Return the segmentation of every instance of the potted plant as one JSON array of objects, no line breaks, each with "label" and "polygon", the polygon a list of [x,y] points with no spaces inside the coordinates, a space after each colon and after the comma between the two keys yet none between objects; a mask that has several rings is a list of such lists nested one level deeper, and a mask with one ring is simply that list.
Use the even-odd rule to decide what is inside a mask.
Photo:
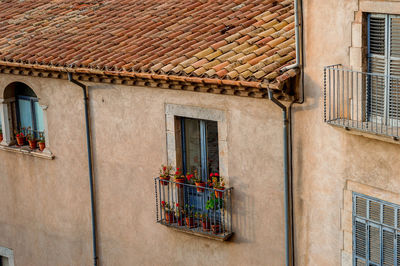
[{"label": "potted plant", "polygon": [[[168,166],[162,165],[162,168],[160,170],[160,178],[161,180],[165,180],[169,181],[170,179],[170,172],[172,168],[173,167],[166,165]],[[169,182],[164,181],[160,181],[161,184],[165,186],[168,185]]]},{"label": "potted plant", "polygon": [[46,147],[44,138],[41,138],[38,143],[39,147],[39,150],[42,151],[46,148],[44,147]]},{"label": "potted plant", "polygon": [[220,223],[216,221],[216,222],[211,225],[212,230],[214,234],[217,234],[222,232]]},{"label": "potted plant", "polygon": [[162,201],[161,204],[164,211],[165,217],[165,219],[168,224],[172,224],[174,221],[174,210],[173,208],[168,202]]},{"label": "potted plant", "polygon": [[[224,193],[223,190],[225,190],[225,183],[223,178],[218,176],[220,175],[217,173],[211,173],[210,176],[212,179],[213,186],[215,190],[215,196],[218,198],[222,198]],[[223,191],[218,191],[218,190],[222,190]]]},{"label": "potted plant", "polygon": [[32,131],[29,131],[28,136],[27,134],[27,138],[29,145],[30,149],[32,149],[32,150],[37,148],[37,140],[36,140]]},{"label": "potted plant", "polygon": [[175,173],[174,178],[176,183],[180,183],[181,184],[177,184],[175,185],[179,188],[181,188],[184,186],[182,185],[185,181],[185,176],[181,174],[180,168],[177,168]]},{"label": "potted plant", "polygon": [[200,214],[200,218],[202,225],[203,230],[206,231],[210,231],[211,226],[211,222],[209,216],[208,218],[208,213],[204,212],[205,213]]},{"label": "potted plant", "polygon": [[206,185],[206,183],[202,181],[201,177],[198,176],[196,170],[193,178],[193,175],[192,175],[194,182],[196,186],[197,192],[201,193],[204,192],[204,188]]},{"label": "potted plant", "polygon": [[216,198],[214,194],[210,194],[209,198],[206,203],[206,210],[211,211],[215,211],[223,208],[224,206],[224,201],[222,199],[218,198]]},{"label": "potted plant", "polygon": [[184,226],[184,219],[185,221],[184,216],[185,218],[184,211],[180,208],[179,207],[179,203],[176,203],[176,207],[175,214],[178,224],[178,226]]},{"label": "potted plant", "polygon": [[195,226],[195,219],[194,206],[190,206],[186,204],[185,207],[184,213],[185,215],[185,219],[187,227],[192,228],[196,227]]},{"label": "potted plant", "polygon": [[15,133],[16,134],[15,137],[16,135],[17,145],[19,146],[23,146],[25,143],[25,136],[23,132],[21,131],[18,132],[17,130]]}]

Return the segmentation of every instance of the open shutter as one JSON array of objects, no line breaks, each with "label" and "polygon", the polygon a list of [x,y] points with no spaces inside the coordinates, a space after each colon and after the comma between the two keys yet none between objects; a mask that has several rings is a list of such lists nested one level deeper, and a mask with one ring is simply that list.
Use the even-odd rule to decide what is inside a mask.
[{"label": "open shutter", "polygon": [[386,16],[382,15],[376,15],[370,14],[368,21],[368,32],[369,36],[368,41],[368,72],[380,75],[373,75],[368,78],[368,91],[367,95],[368,101],[368,108],[367,106],[368,117],[373,116],[384,117],[385,109],[385,77],[381,75],[385,75],[386,71],[385,48],[386,47],[385,34]]},{"label": "open shutter", "polygon": [[395,235],[393,231],[388,231],[390,230],[383,229],[382,232],[382,247],[383,250],[382,255],[382,259],[383,265],[388,266],[393,266],[394,264],[394,249]]},{"label": "open shutter", "polygon": [[389,102],[389,118],[396,119],[400,119],[400,86],[398,78],[400,78],[400,17],[390,16],[390,50],[389,59],[390,69],[389,73],[391,77],[389,83],[390,83]]}]

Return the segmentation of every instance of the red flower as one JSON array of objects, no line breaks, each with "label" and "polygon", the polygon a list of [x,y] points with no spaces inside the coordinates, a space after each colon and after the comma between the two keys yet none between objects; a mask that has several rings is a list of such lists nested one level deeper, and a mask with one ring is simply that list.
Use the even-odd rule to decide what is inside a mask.
[{"label": "red flower", "polygon": [[191,176],[192,175],[187,175],[188,182],[189,180],[190,182]]},{"label": "red flower", "polygon": [[213,173],[210,173],[210,177],[213,177]]},{"label": "red flower", "polygon": [[176,203],[176,207],[179,207],[179,203]]},{"label": "red flower", "polygon": [[164,165],[163,170],[164,171],[166,171],[166,167]]},{"label": "red flower", "polygon": [[179,171],[177,171],[176,170],[175,175],[179,175]]},{"label": "red flower", "polygon": [[161,202],[162,206],[165,206],[165,201],[163,201]]},{"label": "red flower", "polygon": [[181,168],[177,168],[177,171],[181,170],[179,169]]},{"label": "red flower", "polygon": [[217,173],[213,174],[217,177],[220,175]]}]

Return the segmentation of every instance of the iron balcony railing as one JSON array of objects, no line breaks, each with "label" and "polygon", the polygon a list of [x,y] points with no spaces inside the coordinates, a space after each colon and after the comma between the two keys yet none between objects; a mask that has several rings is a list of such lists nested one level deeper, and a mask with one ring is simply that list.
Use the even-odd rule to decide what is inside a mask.
[{"label": "iron balcony railing", "polygon": [[354,129],[370,133],[391,137],[396,140],[399,138],[400,114],[400,78],[376,73],[369,73],[351,70],[345,68],[339,65],[324,67],[324,121],[330,124],[343,127],[347,129]]},{"label": "iron balcony railing", "polygon": [[232,194],[233,188],[217,189],[205,186],[198,186],[190,184],[171,181],[158,178],[155,179],[156,218],[158,223],[168,226],[181,231],[218,240],[227,240],[233,234],[232,229]]}]

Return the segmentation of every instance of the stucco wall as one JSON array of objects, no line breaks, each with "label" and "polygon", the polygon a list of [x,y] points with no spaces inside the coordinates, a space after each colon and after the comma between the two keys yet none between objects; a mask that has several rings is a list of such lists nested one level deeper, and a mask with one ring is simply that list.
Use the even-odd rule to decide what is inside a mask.
[{"label": "stucco wall", "polygon": [[[361,32],[353,22],[360,19],[358,11],[392,13],[400,10],[400,1],[368,1],[344,0],[334,1],[304,0],[304,4],[305,74],[305,92],[306,100],[303,105],[295,105],[294,114],[295,201],[297,265],[351,265],[351,232],[346,231],[347,223],[351,222],[351,211],[344,211],[349,209],[348,193],[353,192],[347,186],[348,182],[367,185],[366,187],[379,189],[381,197],[389,193],[394,202],[393,191],[399,200],[400,182],[398,175],[400,168],[400,145],[361,136],[356,136],[323,123],[323,67],[332,64],[341,64],[357,68],[357,54],[350,47],[357,47]],[[362,189],[361,193],[368,193],[369,189]]]},{"label": "stucco wall", "polygon": [[[283,199],[282,168],[282,125],[280,109],[267,100],[149,88],[99,84],[92,83],[90,89],[90,106],[93,134],[95,172],[97,192],[100,262],[104,265],[281,265],[284,261]],[[0,95],[7,84],[16,81],[27,83],[48,107],[47,114],[51,150],[56,157],[53,161],[0,150],[0,201],[4,207],[0,209],[0,246],[14,249],[15,265],[92,265],[89,185],[88,180],[82,89],[64,80],[37,78],[2,74],[0,78]],[[158,174],[159,166],[167,161],[165,118],[165,103],[203,107],[225,111],[228,132],[227,136],[229,177],[229,184],[234,187],[233,200],[233,227],[235,234],[231,241],[223,243],[177,232],[155,223],[154,177]]]}]

